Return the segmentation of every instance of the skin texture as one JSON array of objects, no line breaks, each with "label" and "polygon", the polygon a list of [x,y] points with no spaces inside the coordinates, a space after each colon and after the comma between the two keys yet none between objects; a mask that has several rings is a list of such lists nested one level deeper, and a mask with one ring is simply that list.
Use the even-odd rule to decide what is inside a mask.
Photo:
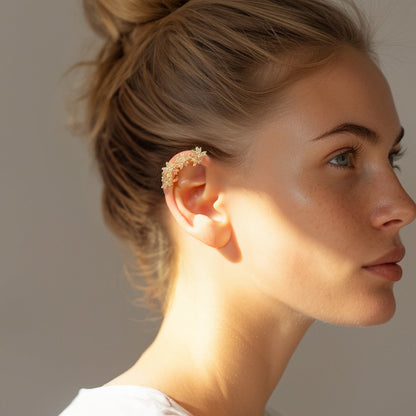
[{"label": "skin texture", "polygon": [[[246,177],[244,186],[250,190],[241,199],[236,195],[229,199],[238,241],[246,253],[255,252],[256,256],[246,256],[246,265],[253,280],[267,296],[274,297],[306,315],[332,323],[347,325],[373,325],[385,322],[393,316],[395,308],[392,283],[364,271],[360,268],[400,245],[399,229],[414,219],[414,203],[404,191],[389,161],[389,153],[401,147],[393,146],[401,127],[388,86],[383,76],[369,59],[350,49],[332,65],[300,82],[290,92],[290,97],[281,115],[261,129],[253,147],[250,174]],[[378,132],[380,143],[376,145],[365,143],[352,133],[340,133],[318,141],[311,140],[338,125],[347,122],[364,126]],[[338,169],[333,164],[346,164],[344,159],[333,159],[356,145],[362,145],[363,150],[356,157],[349,155],[351,168]],[[248,222],[246,216],[257,219]]]},{"label": "skin texture", "polygon": [[[108,384],[133,384],[150,386],[165,392],[194,415],[262,416],[266,403],[280,379],[295,349],[312,322],[317,319],[336,324],[359,326],[378,325],[391,319],[395,310],[393,283],[362,268],[401,244],[399,230],[416,218],[416,205],[402,187],[391,165],[390,153],[401,146],[393,146],[401,127],[387,82],[379,70],[367,56],[345,47],[334,61],[299,81],[291,88],[283,105],[255,130],[245,170],[236,172],[206,157],[200,166],[183,168],[179,181],[165,192],[173,234],[180,249],[176,290],[157,338],[132,368]],[[368,143],[352,133],[341,133],[318,140],[312,140],[340,124],[349,122],[362,125],[375,131],[380,136],[378,145]],[[360,143],[363,149],[358,155],[344,154]]]}]

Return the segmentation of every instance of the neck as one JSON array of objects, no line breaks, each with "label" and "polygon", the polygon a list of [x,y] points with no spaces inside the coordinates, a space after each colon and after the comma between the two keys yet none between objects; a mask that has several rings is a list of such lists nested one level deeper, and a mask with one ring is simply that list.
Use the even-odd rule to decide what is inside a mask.
[{"label": "neck", "polygon": [[190,279],[180,278],[171,304],[158,335],[154,342],[136,364],[135,374],[139,377],[151,373],[151,378],[139,380],[166,393],[195,416],[217,415],[263,416],[266,403],[273,392],[297,346],[313,320],[303,316],[284,305],[280,305],[274,300],[253,293],[253,287],[243,287],[230,279],[227,286],[222,279],[213,279],[199,273],[197,278],[195,273]]}]

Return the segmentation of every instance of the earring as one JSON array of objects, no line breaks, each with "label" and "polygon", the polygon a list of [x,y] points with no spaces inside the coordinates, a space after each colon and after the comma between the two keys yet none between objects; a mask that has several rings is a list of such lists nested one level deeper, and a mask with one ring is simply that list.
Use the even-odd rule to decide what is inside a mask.
[{"label": "earring", "polygon": [[186,151],[180,153],[174,156],[170,161],[166,163],[166,166],[162,168],[162,184],[161,188],[164,189],[170,186],[174,183],[178,181],[178,176],[181,170],[185,167],[190,165],[195,166],[201,163],[203,159],[207,154],[207,152],[202,150],[200,147],[196,147],[194,150]]}]

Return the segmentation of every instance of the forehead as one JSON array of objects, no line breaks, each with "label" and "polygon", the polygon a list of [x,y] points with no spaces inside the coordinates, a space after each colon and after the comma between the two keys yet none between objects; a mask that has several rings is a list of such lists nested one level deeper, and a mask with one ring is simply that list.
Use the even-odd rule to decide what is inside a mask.
[{"label": "forehead", "polygon": [[389,86],[383,74],[374,62],[366,54],[351,48],[344,48],[339,51],[331,62],[296,82],[288,89],[283,106],[282,118],[293,119],[292,122],[302,126],[311,134],[319,134],[335,125],[347,122],[365,125],[377,131],[388,129],[397,133],[400,123]]},{"label": "forehead", "polygon": [[313,139],[318,137],[340,125],[351,124],[362,126],[374,131],[381,138],[380,142],[392,144],[401,129],[401,125],[389,86],[383,74],[370,58],[363,53],[349,47],[341,51],[327,64],[302,78],[287,88],[274,109],[266,114],[264,120],[257,125],[251,139],[250,151],[246,155],[246,163],[248,170],[252,172],[253,167],[265,172],[272,172],[278,164],[281,176],[282,172],[289,174],[298,166],[301,170],[305,165],[305,158],[314,158],[321,147],[329,145],[330,141],[318,141],[323,145],[316,145]]}]

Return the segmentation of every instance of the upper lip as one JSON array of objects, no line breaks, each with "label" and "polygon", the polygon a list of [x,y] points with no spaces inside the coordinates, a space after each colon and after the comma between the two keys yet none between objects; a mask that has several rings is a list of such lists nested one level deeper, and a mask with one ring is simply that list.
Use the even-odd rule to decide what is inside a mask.
[{"label": "upper lip", "polygon": [[368,267],[378,265],[392,263],[397,263],[401,261],[404,258],[405,254],[405,248],[403,247],[397,247],[387,253],[371,263],[364,266],[364,267]]}]

